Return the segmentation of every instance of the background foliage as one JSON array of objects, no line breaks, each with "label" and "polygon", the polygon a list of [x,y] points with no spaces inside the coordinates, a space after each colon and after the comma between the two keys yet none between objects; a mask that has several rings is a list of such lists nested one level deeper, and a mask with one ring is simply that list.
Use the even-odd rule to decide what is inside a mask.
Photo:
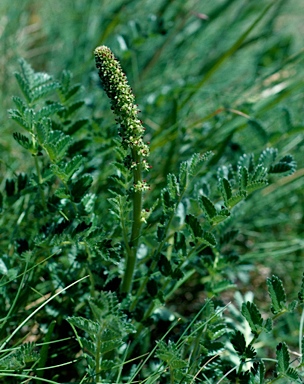
[{"label": "background foliage", "polygon": [[[41,295],[56,292],[91,272],[97,280],[101,271],[94,271],[94,263],[72,247],[67,247],[62,257],[56,249],[56,237],[65,228],[48,228],[55,235],[52,252],[40,242],[40,253],[35,255],[35,265],[43,264],[21,283],[19,275],[33,267],[31,258],[27,256],[39,228],[51,222],[53,213],[50,203],[48,219],[39,215],[41,200],[19,202],[26,181],[23,175],[31,172],[34,165],[33,157],[17,144],[13,137],[14,132],[23,133],[12,119],[8,119],[7,109],[15,107],[10,96],[20,94],[13,72],[20,71],[18,59],[24,57],[36,71],[49,73],[64,83],[61,71],[68,70],[74,74],[72,84],[80,83],[83,87],[72,101],[84,100],[84,104],[77,104],[74,111],[62,112],[61,122],[70,119],[65,132],[74,135],[75,146],[69,149],[70,156],[74,151],[85,159],[82,171],[95,198],[82,207],[84,220],[71,229],[79,242],[88,217],[95,215],[94,224],[110,231],[114,221],[104,219],[110,209],[109,177],[114,173],[113,161],[117,160],[115,137],[117,130],[107,99],[100,88],[93,57],[93,49],[100,44],[109,45],[119,59],[133,89],[141,111],[152,153],[150,163],[154,166],[147,177],[152,190],[147,194],[146,206],[150,208],[166,183],[168,173],[178,174],[180,165],[195,153],[215,152],[208,165],[195,189],[209,193],[207,183],[216,188],[215,174],[218,167],[236,163],[243,153],[252,153],[257,157],[267,147],[277,147],[280,157],[292,153],[298,164],[296,172],[282,179],[272,176],[272,184],[250,196],[239,208],[237,217],[229,219],[236,234],[233,250],[241,255],[240,264],[225,271],[226,276],[236,287],[222,293],[218,299],[227,304],[230,300],[238,307],[243,295],[247,298],[254,294],[260,308],[267,310],[270,304],[266,291],[266,278],[274,274],[281,278],[291,302],[299,288],[303,269],[303,130],[303,17],[304,7],[301,1],[247,1],[243,0],[211,1],[107,1],[26,1],[20,2],[3,0],[0,5],[0,52],[1,190],[11,206],[2,216],[0,233],[1,251],[2,297],[3,324],[1,338],[5,338],[35,308]],[[90,293],[86,284],[72,287],[65,296],[57,298],[21,330],[14,342],[62,339],[64,334],[73,337],[70,325],[66,321],[67,316],[89,315],[87,304]],[[182,288],[169,301],[169,308],[189,318],[199,311],[207,294],[204,288],[208,277],[198,277]],[[297,348],[299,329],[293,313],[278,322],[274,338],[265,338],[261,344],[274,349],[278,340],[287,342],[290,348]],[[68,342],[61,341],[50,352],[49,366],[75,358],[80,349],[73,339]],[[84,369],[81,362],[72,369],[51,370],[44,377],[61,382],[83,377]],[[113,234],[113,248],[104,245],[110,259],[119,253],[119,232]],[[62,101],[69,107],[68,90],[62,90]],[[162,346],[158,356],[167,358]],[[84,118],[82,126],[71,126]],[[17,288],[27,286],[22,295]],[[101,286],[106,282],[102,279],[95,284]],[[77,202],[76,185],[72,191]],[[37,205],[36,211],[31,211],[31,204]],[[50,190],[55,187],[49,178]],[[231,310],[231,319],[238,315]],[[42,263],[48,257],[47,267]]]}]

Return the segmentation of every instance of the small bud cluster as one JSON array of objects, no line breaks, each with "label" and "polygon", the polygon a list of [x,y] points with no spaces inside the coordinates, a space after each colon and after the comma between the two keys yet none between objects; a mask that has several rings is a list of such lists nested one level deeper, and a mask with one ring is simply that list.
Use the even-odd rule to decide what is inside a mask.
[{"label": "small bud cluster", "polygon": [[[143,142],[143,137],[145,129],[142,124],[142,121],[138,119],[138,115],[139,111],[135,102],[135,98],[131,88],[128,83],[126,76],[123,72],[119,62],[109,48],[105,46],[101,46],[96,48],[94,54],[95,54],[96,66],[99,71],[99,75],[103,87],[107,95],[111,101],[111,108],[117,117],[116,120],[121,129],[119,133],[122,138],[122,144],[125,149],[129,148],[136,151],[137,154],[141,157],[147,157],[149,154],[149,146]],[[146,161],[147,160],[142,160],[145,171],[150,168]],[[136,163],[132,164],[132,168],[136,167]]]}]

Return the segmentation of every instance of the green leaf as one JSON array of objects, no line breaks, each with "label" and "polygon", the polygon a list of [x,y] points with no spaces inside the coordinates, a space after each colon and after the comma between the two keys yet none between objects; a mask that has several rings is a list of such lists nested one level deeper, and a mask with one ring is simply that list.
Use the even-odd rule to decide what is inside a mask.
[{"label": "green leaf", "polygon": [[249,325],[253,334],[258,334],[260,330],[263,325],[263,320],[261,315],[258,309],[254,303],[247,302],[246,305],[244,302],[242,305],[241,313],[245,318],[249,324]]},{"label": "green leaf", "polygon": [[224,208],[220,212],[219,211],[217,215],[213,217],[211,221],[212,225],[215,225],[227,219],[230,215],[231,214],[229,210]]},{"label": "green leaf", "polygon": [[247,168],[249,173],[252,173],[254,169],[255,165],[254,162],[254,158],[253,154],[247,155],[248,154],[243,154],[239,159],[237,165],[239,170],[240,169],[244,167],[246,167]]},{"label": "green leaf", "polygon": [[195,238],[202,238],[204,233],[204,232],[200,224],[198,219],[193,215],[192,214],[188,214],[185,219],[186,225],[187,223],[190,227]]},{"label": "green leaf", "polygon": [[59,88],[60,84],[56,82],[52,82],[47,84],[37,85],[32,91],[32,102],[36,101],[40,99],[47,94]]},{"label": "green leaf", "polygon": [[267,318],[264,325],[264,330],[268,333],[270,333],[272,331],[273,327],[273,323],[272,319],[268,318]]},{"label": "green leaf", "polygon": [[279,162],[269,167],[269,173],[282,173],[289,172],[289,174],[291,174],[295,172],[297,165],[297,163],[296,163],[291,155],[287,155],[280,159]]},{"label": "green leaf", "polygon": [[175,232],[174,235],[174,248],[176,252],[180,252],[181,251],[183,255],[186,255],[187,251],[186,239],[184,233],[180,232]]},{"label": "green leaf", "polygon": [[64,107],[60,112],[59,110],[58,114],[61,118],[65,118],[65,119],[69,117],[79,109],[85,104],[85,102],[81,100],[82,101],[77,101],[71,104],[67,107]]},{"label": "green leaf", "polygon": [[163,341],[161,341],[157,343],[158,348],[156,352],[157,357],[167,363],[170,368],[175,369],[181,369],[186,367],[187,366],[187,362],[180,357],[180,353],[178,349],[174,343],[170,341],[167,346]]},{"label": "green leaf", "polygon": [[271,148],[266,148],[261,154],[259,158],[258,164],[260,164],[264,166],[265,168],[269,169],[269,168],[275,160],[278,152],[277,149]]},{"label": "green leaf", "polygon": [[65,99],[66,101],[68,100],[79,92],[79,89],[80,91],[82,87],[81,84],[76,84],[72,86],[71,86],[68,91],[65,95]]},{"label": "green leaf", "polygon": [[293,301],[289,303],[288,307],[288,311],[290,312],[294,312],[298,305],[298,301],[297,300],[293,300]]},{"label": "green leaf", "polygon": [[89,120],[85,118],[83,118],[76,121],[66,129],[67,134],[72,135],[74,134],[83,127],[87,124],[88,124]]},{"label": "green leaf", "polygon": [[53,102],[42,108],[36,112],[36,117],[37,121],[39,121],[43,118],[47,118],[55,114],[61,110],[63,108],[61,104],[56,102]]},{"label": "green leaf", "polygon": [[181,189],[181,190],[185,190],[187,188],[188,184],[189,171],[188,170],[188,162],[182,162],[180,166],[179,175],[179,182]]},{"label": "green leaf", "polygon": [[15,181],[12,179],[6,179],[5,186],[5,190],[8,197],[13,196],[15,192]]},{"label": "green leaf", "polygon": [[254,191],[264,187],[268,185],[268,182],[264,180],[258,180],[254,182],[252,182],[246,186],[246,190],[248,193],[252,193]]},{"label": "green leaf", "polygon": [[68,317],[67,320],[69,323],[84,331],[88,333],[88,335],[92,337],[94,339],[99,330],[99,326],[97,322],[94,322],[91,320],[86,319],[82,317],[78,317],[72,316],[74,317]]},{"label": "green leaf", "polygon": [[287,346],[285,342],[281,343],[279,343],[277,347],[276,346],[277,363],[277,369],[278,373],[285,377],[287,376],[288,377],[292,379],[297,380],[299,376],[295,369],[294,369],[288,365],[290,365],[290,358]]},{"label": "green leaf", "polygon": [[265,376],[266,370],[263,361],[255,361],[251,369],[251,374],[253,375],[254,379],[255,380],[250,383],[254,384],[264,384],[265,382]]},{"label": "green leaf", "polygon": [[67,135],[60,131],[50,131],[48,137],[48,141],[44,143],[43,147],[44,147],[48,154],[51,160],[51,161],[56,162],[60,161],[65,154],[69,146],[71,145],[72,141],[71,137]]},{"label": "green leaf", "polygon": [[282,282],[278,277],[273,275],[272,277],[267,279],[268,290],[271,300],[272,303],[271,310],[273,314],[277,314],[285,310],[286,310],[286,296],[284,288]]},{"label": "green leaf", "polygon": [[193,176],[197,174],[200,168],[202,162],[204,162],[210,158],[213,154],[212,151],[208,151],[207,153],[201,154],[195,153],[191,158],[189,162],[189,166],[188,171],[190,176]]},{"label": "green leaf", "polygon": [[231,343],[233,346],[238,355],[241,356],[243,355],[246,349],[246,343],[244,335],[240,331],[236,330],[231,336],[230,339]]},{"label": "green leaf", "polygon": [[171,265],[169,261],[166,257],[165,255],[161,254],[158,261],[158,267],[163,276],[169,276],[173,273]]},{"label": "green leaf", "polygon": [[59,188],[55,191],[54,195],[61,199],[69,199],[71,198],[70,194],[67,193],[66,188],[65,188],[61,187],[63,188]]},{"label": "green leaf", "polygon": [[263,164],[258,164],[250,178],[250,181],[251,183],[259,180],[264,180],[266,178],[267,174],[267,168],[262,165]]},{"label": "green leaf", "polygon": [[223,178],[220,183],[220,190],[224,200],[226,206],[228,207],[228,202],[229,200],[232,196],[232,187],[228,179],[227,178]]},{"label": "green leaf", "polygon": [[174,201],[175,202],[177,202],[178,199],[180,194],[178,181],[177,180],[176,176],[173,174],[169,174],[167,177],[167,189],[170,195],[170,199]]},{"label": "green leaf", "polygon": [[239,192],[234,194],[227,202],[227,206],[230,210],[232,208],[245,198],[246,198],[247,194],[247,192],[245,191],[241,191]]},{"label": "green leaf", "polygon": [[46,118],[44,118],[37,124],[36,128],[36,132],[38,140],[41,145],[43,145],[49,141],[49,136],[52,128],[52,124],[50,119]]},{"label": "green leaf", "polygon": [[248,169],[245,167],[243,167],[238,170],[239,181],[239,185],[240,191],[246,191],[247,185],[248,185],[249,177]]},{"label": "green leaf", "polygon": [[79,337],[80,343],[81,341],[82,346],[86,352],[90,353],[93,356],[95,356],[96,352],[96,345],[92,341],[87,338],[81,337]]},{"label": "green leaf", "polygon": [[28,182],[28,179],[27,174],[23,173],[20,173],[17,178],[17,189],[19,194],[23,189],[27,188],[26,187]]},{"label": "green leaf", "polygon": [[13,96],[12,99],[16,106],[18,110],[21,114],[22,115],[27,107],[26,103],[19,97],[15,96]]},{"label": "green leaf", "polygon": [[32,93],[28,82],[26,82],[22,76],[18,73],[15,73],[15,76],[17,80],[19,86],[28,103],[31,103],[33,99],[33,93]]},{"label": "green leaf", "polygon": [[204,238],[201,238],[202,243],[203,243],[213,248],[214,247],[217,245],[216,239],[214,235],[210,232],[209,231],[205,231],[203,237]]},{"label": "green leaf", "polygon": [[75,172],[79,170],[79,169],[83,163],[83,156],[81,155],[75,155],[65,166],[65,171],[67,178],[67,180],[71,178]]},{"label": "green leaf", "polygon": [[301,284],[301,288],[299,292],[298,293],[298,298],[300,301],[300,303],[303,303],[304,301],[304,274],[303,272]]},{"label": "green leaf", "polygon": [[100,344],[99,349],[100,353],[106,353],[110,351],[115,350],[121,347],[122,343],[123,343],[122,340],[121,340],[115,339],[117,340],[108,341],[104,341]]},{"label": "green leaf", "polygon": [[89,303],[96,320],[100,321],[106,316],[109,314],[113,315],[115,314],[119,315],[120,314],[119,309],[119,304],[116,293],[114,292],[104,292],[102,291],[99,298],[94,300],[90,300]]},{"label": "green leaf", "polygon": [[34,151],[33,144],[29,138],[17,132],[15,132],[14,134],[13,132],[13,137],[19,144],[20,145],[24,148],[28,150]]},{"label": "green leaf", "polygon": [[237,330],[231,337],[231,342],[234,348],[239,356],[242,360],[251,359],[252,359],[256,356],[256,352],[253,346],[251,345],[246,346],[246,343],[244,335],[239,331]]},{"label": "green leaf", "polygon": [[8,111],[11,119],[12,119],[28,131],[32,133],[35,122],[35,114],[34,110],[30,108],[26,108],[22,114],[17,110],[15,109],[11,109]]},{"label": "green leaf", "polygon": [[214,205],[211,201],[210,199],[203,195],[202,197],[201,195],[201,202],[203,210],[205,214],[210,221],[212,221],[213,217],[214,217],[217,215],[217,211]]},{"label": "green leaf", "polygon": [[162,205],[165,213],[166,212],[171,211],[175,209],[175,203],[176,203],[173,199],[172,200],[169,192],[167,189],[163,189],[161,192],[161,197]]}]

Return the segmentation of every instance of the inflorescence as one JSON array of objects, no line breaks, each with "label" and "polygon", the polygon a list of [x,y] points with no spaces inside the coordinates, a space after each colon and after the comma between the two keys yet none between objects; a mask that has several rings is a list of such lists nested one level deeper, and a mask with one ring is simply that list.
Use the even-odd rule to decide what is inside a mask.
[{"label": "inflorescence", "polygon": [[[100,46],[95,49],[94,54],[95,54],[96,66],[99,71],[99,75],[104,90],[111,101],[111,108],[117,117],[116,120],[120,127],[119,135],[122,137],[122,145],[125,150],[129,148],[133,151],[135,151],[140,158],[142,169],[148,170],[150,167],[145,158],[149,155],[149,146],[143,142],[143,137],[145,130],[141,121],[138,117],[139,110],[135,102],[135,97],[130,86],[129,86],[126,75],[123,72],[119,62],[109,48],[105,46]],[[131,168],[136,168],[137,166],[138,158],[137,161],[133,161]]]}]

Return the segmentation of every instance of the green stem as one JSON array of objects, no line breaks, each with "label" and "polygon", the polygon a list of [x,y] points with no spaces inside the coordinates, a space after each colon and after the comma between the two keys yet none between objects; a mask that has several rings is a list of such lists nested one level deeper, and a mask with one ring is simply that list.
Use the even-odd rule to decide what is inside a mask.
[{"label": "green stem", "polygon": [[[142,223],[141,219],[142,211],[142,191],[136,191],[135,189],[133,197],[133,221],[131,235],[129,244],[126,244],[127,251],[126,262],[126,266],[121,288],[121,292],[125,293],[129,293],[131,291],[133,282],[133,277],[136,264],[136,257],[139,239],[141,231]],[[138,166],[134,168],[133,173],[134,185],[136,185],[140,182],[142,182],[142,176],[141,157],[133,148],[132,152],[132,156],[137,165]]]}]

